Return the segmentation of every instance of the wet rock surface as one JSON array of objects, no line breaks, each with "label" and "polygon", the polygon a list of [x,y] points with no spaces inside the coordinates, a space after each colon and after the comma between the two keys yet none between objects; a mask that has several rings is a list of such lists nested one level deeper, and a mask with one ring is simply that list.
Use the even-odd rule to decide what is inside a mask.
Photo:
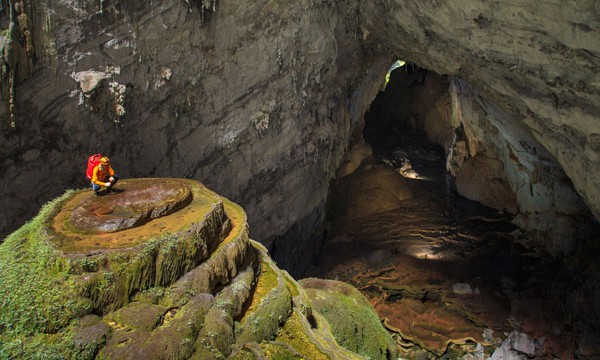
[{"label": "wet rock surface", "polygon": [[90,198],[82,201],[71,213],[71,221],[76,228],[87,230],[94,230],[108,232],[117,231],[137,226],[156,218],[170,214],[189,204],[192,200],[192,194],[187,183],[173,179],[146,179],[142,180],[123,180],[113,189],[104,191],[101,196]]}]

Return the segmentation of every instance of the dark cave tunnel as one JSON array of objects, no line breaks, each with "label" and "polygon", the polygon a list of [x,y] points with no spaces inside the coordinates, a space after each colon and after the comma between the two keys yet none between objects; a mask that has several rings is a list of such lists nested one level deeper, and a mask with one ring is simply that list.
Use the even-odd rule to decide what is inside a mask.
[{"label": "dark cave tunnel", "polygon": [[[536,346],[535,355],[590,353],[581,346],[595,347],[598,343],[597,317],[598,301],[592,299],[598,292],[598,272],[590,258],[579,258],[555,256],[540,248],[526,246],[528,234],[513,224],[513,215],[467,199],[456,193],[455,178],[448,173],[447,149],[432,141],[440,131],[432,120],[432,112],[450,115],[449,78],[409,63],[389,73],[389,81],[375,99],[366,115],[363,136],[367,144],[354,147],[350,155],[354,170],[338,176],[331,186],[327,207],[327,230],[322,251],[308,275],[342,280],[352,283],[371,300],[387,327],[397,338],[401,354],[410,358],[449,358],[474,351],[479,346],[500,345],[502,336],[514,332],[523,333]],[[590,299],[575,300],[580,291],[592,295]],[[432,324],[440,325],[437,332],[425,335]],[[461,126],[454,129],[455,137],[465,136]],[[576,272],[585,273],[575,282],[571,280]],[[448,346],[441,345],[433,339],[444,339]],[[453,333],[455,328],[465,329],[461,334]]]}]

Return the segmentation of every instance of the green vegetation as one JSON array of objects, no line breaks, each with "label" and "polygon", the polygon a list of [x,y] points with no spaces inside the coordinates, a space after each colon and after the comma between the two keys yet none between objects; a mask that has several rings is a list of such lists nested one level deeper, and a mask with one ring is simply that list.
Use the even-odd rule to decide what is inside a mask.
[{"label": "green vegetation", "polygon": [[[308,292],[286,272],[278,269],[263,246],[248,239],[245,212],[235,204],[225,201],[226,217],[222,207],[199,219],[190,215],[191,225],[181,224],[173,231],[151,232],[133,246],[81,252],[62,251],[66,235],[55,229],[62,213],[64,219],[71,204],[81,193],[68,190],[64,195],[46,204],[35,218],[8,237],[0,247],[0,359],[69,359],[124,358],[133,354],[140,358],[155,356],[177,359],[198,358],[225,358],[233,353],[232,358],[239,359],[265,358],[286,360],[299,359],[360,358],[337,344],[331,331],[343,320],[330,318],[331,327],[322,315],[312,311]],[[334,298],[345,307],[351,308],[350,300]],[[349,339],[344,340],[360,347],[362,339]],[[352,313],[366,310],[363,303]],[[346,316],[343,312],[330,311],[333,315]],[[73,241],[90,241],[86,236]],[[118,234],[112,241],[122,241]]]},{"label": "green vegetation", "polygon": [[314,344],[314,340],[309,336],[307,334],[307,328],[302,324],[300,312],[294,311],[285,324],[283,328],[275,340],[289,345],[299,352],[303,356],[307,359],[322,360],[327,360],[330,358],[327,354],[323,353],[319,347]]},{"label": "green vegetation", "polygon": [[237,340],[238,346],[251,341],[259,342],[271,339],[274,334],[280,329],[281,324],[285,322],[292,307],[292,300],[291,295],[285,283],[280,270],[275,267],[266,253],[260,252],[261,266],[261,271],[254,289],[251,299],[243,317],[240,321],[241,330]]},{"label": "green vegetation", "polygon": [[[58,332],[67,326],[72,319],[90,312],[91,308],[90,302],[76,295],[75,287],[69,276],[70,268],[68,262],[59,256],[49,238],[46,228],[48,221],[60,207],[61,203],[70,197],[74,191],[67,191],[64,195],[46,204],[35,218],[8,237],[0,247],[0,358],[9,358],[27,354],[26,358],[37,358],[39,354],[46,354],[44,358],[52,358],[51,354],[56,353],[54,344],[60,337]],[[36,335],[36,333],[47,333],[50,335]]]},{"label": "green vegetation", "polygon": [[299,282],[305,288],[314,311],[322,315],[330,325],[335,340],[343,347],[368,359],[386,359],[389,351],[392,355],[395,351],[395,343],[388,332],[384,329],[377,314],[368,301],[357,289],[345,283],[331,280],[311,279],[304,279]]}]

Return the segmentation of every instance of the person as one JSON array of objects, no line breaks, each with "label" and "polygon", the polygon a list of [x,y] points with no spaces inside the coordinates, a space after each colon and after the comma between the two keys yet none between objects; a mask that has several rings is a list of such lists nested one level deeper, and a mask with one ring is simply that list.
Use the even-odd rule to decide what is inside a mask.
[{"label": "person", "polygon": [[91,187],[93,188],[95,197],[99,195],[99,191],[103,185],[104,186],[107,187],[106,193],[114,191],[113,186],[117,183],[118,178],[110,164],[110,159],[107,157],[102,157],[100,161],[96,167],[94,167],[91,182]]}]

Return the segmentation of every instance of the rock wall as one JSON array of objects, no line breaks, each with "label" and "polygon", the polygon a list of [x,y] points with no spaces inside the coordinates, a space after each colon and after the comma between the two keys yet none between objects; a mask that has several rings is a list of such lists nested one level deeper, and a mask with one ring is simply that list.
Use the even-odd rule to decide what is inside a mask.
[{"label": "rock wall", "polygon": [[[273,240],[292,243],[277,248],[289,248],[285,255],[315,253],[319,247],[296,241],[289,229],[302,219],[308,219],[304,229],[319,225],[323,214],[314,214],[325,198],[328,184],[356,125],[378,86],[375,81],[386,64],[376,62],[372,71],[357,72],[363,65],[356,17],[351,6],[305,0],[292,5],[267,1],[217,2],[212,3],[172,0],[156,4],[123,0],[108,2],[41,1],[28,8],[39,32],[35,74],[17,86],[16,129],[5,129],[0,147],[2,174],[0,230],[5,234],[28,218],[39,205],[67,189],[87,186],[83,173],[87,156],[98,151],[110,156],[120,177],[174,176],[198,179],[243,205],[248,213],[254,236],[272,247]],[[1,117],[10,116],[4,108]]]},{"label": "rock wall", "polygon": [[580,1],[576,3],[546,1],[531,3],[520,1],[498,2],[472,1],[407,1],[393,0],[380,3],[360,2],[361,25],[365,46],[371,49],[381,49],[441,74],[456,74],[476,88],[483,99],[492,99],[502,108],[515,113],[513,120],[531,129],[533,135],[556,159],[594,214],[597,220],[600,216],[600,182],[596,181],[598,177],[598,135],[600,131],[599,115],[600,85],[598,77],[600,67],[599,6],[598,1]]},{"label": "rock wall", "polygon": [[531,232],[529,239],[556,254],[569,253],[574,250],[577,240],[589,236],[589,211],[579,196],[574,190],[571,182],[553,156],[532,136],[531,131],[518,120],[518,116],[503,109],[494,102],[484,98],[478,91],[459,79],[454,79],[450,87],[450,94],[452,98],[452,123],[457,124],[448,164],[451,173],[455,173],[457,190],[465,197],[479,201],[494,208],[516,214],[515,222],[521,229]]},{"label": "rock wall", "polygon": [[[285,271],[278,268],[262,245],[249,239],[246,215],[241,207],[211,191],[197,181],[180,179],[131,179],[120,182],[124,190],[90,198],[85,190],[68,192],[44,206],[36,217],[8,237],[0,248],[0,355],[3,359],[22,358],[99,359],[251,359],[282,358],[333,359],[396,359],[395,341],[385,330],[370,302],[350,285],[335,281],[314,279],[304,288]],[[172,200],[173,191],[193,196],[189,202],[168,213],[155,214],[142,223],[129,223],[126,228],[115,232],[114,223],[145,215],[148,209],[159,210]],[[95,220],[99,227],[89,228],[83,217]],[[364,333],[347,329],[369,329]]]},{"label": "rock wall", "polygon": [[[600,75],[599,5],[597,1],[524,3],[516,0],[500,3],[470,0],[452,2],[405,0],[335,2],[303,0],[291,4],[268,1],[193,1],[171,0],[162,2],[45,0],[36,2],[19,2],[32,23],[27,23],[33,44],[32,73],[19,79],[14,94],[15,109],[5,106],[0,113],[6,125],[0,145],[0,198],[0,230],[4,235],[30,217],[40,204],[70,188],[87,186],[83,176],[86,156],[100,151],[110,156],[122,177],[172,176],[198,179],[244,206],[255,236],[270,247],[287,249],[285,255],[272,254],[285,268],[288,258],[301,254],[307,259],[318,250],[315,245],[294,241],[321,225],[323,216],[318,210],[326,196],[327,187],[352,136],[360,131],[363,113],[377,91],[392,58],[398,57],[443,74],[454,74],[470,84],[485,99],[492,99],[500,108],[515,114],[511,119],[528,129],[558,162],[596,217],[600,217],[600,184],[598,179]],[[20,24],[9,12],[12,1],[4,1],[2,9],[2,28]],[[10,105],[11,93],[2,92],[3,101]],[[19,37],[21,47],[27,49],[27,38]],[[20,66],[4,61],[5,70]]]}]

